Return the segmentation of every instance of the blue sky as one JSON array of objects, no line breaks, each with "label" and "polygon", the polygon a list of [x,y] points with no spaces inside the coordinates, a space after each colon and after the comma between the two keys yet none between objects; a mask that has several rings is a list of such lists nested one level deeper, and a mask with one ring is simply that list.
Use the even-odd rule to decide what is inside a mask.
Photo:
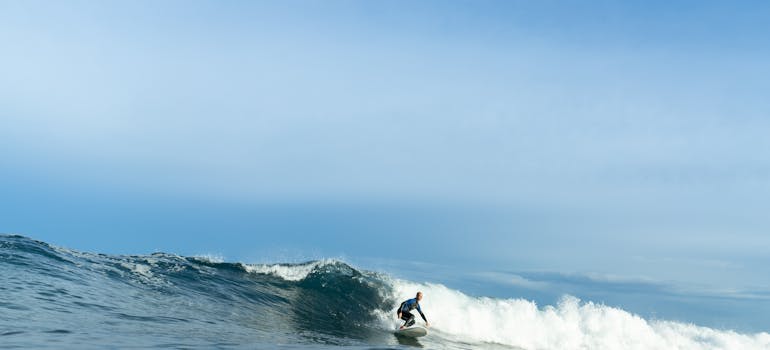
[{"label": "blue sky", "polygon": [[769,5],[762,2],[638,1],[237,2],[194,1],[70,2],[4,1],[0,5],[0,231],[18,233],[76,249],[113,253],[146,253],[159,250],[183,254],[216,253],[235,260],[293,260],[328,256],[406,259],[519,269],[617,274],[743,288],[765,288],[770,246],[768,204],[770,192],[770,99]]}]

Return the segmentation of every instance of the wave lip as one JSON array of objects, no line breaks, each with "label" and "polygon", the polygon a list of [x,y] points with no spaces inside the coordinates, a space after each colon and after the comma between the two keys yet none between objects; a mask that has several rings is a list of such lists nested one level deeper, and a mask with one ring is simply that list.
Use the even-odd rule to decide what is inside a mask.
[{"label": "wave lip", "polygon": [[322,267],[342,263],[338,260],[330,259],[322,259],[324,260],[313,261],[297,264],[285,264],[281,263],[277,264],[243,264],[245,270],[251,273],[267,275],[273,275],[281,278],[287,281],[300,281],[304,279],[315,269]]}]

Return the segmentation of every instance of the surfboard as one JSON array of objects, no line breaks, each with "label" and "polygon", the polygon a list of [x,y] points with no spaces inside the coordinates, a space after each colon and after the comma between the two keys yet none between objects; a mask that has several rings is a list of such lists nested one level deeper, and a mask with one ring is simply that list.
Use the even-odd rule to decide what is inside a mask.
[{"label": "surfboard", "polygon": [[407,328],[401,329],[397,329],[395,332],[396,335],[403,336],[412,337],[416,338],[419,337],[426,336],[428,333],[427,329],[421,326],[413,326]]}]

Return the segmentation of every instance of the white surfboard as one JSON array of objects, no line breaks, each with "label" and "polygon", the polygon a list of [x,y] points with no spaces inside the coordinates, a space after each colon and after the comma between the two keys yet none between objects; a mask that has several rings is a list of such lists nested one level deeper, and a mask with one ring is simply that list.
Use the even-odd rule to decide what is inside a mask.
[{"label": "white surfboard", "polygon": [[401,329],[397,329],[395,332],[396,335],[403,336],[412,337],[416,338],[419,337],[426,336],[428,333],[427,329],[421,326],[413,326],[407,328]]}]

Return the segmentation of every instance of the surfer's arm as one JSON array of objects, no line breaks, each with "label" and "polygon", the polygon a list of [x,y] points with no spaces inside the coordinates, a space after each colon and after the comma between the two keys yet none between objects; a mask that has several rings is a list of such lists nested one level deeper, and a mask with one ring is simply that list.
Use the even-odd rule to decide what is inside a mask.
[{"label": "surfer's arm", "polygon": [[424,314],[421,310],[421,308],[418,303],[417,309],[419,313],[422,318],[426,323],[427,324],[428,322]]},{"label": "surfer's arm", "polygon": [[401,318],[402,312],[402,311],[404,308],[406,302],[402,302],[398,309],[398,317]]}]

